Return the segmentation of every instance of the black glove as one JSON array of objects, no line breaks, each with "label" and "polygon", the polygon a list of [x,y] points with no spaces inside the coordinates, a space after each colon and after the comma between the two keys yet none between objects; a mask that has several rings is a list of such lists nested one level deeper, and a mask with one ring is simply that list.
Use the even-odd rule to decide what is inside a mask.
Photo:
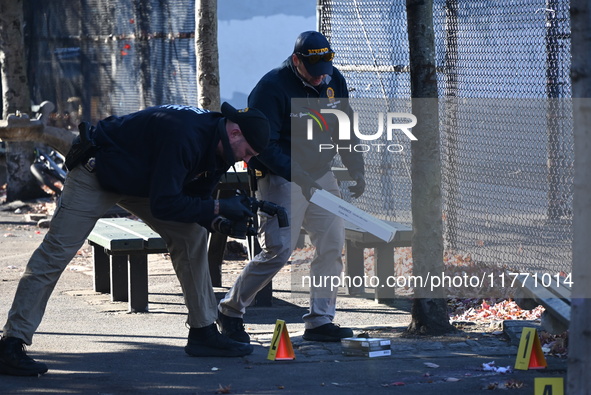
[{"label": "black glove", "polygon": [[296,176],[293,181],[300,186],[303,196],[309,201],[313,193],[313,189],[322,189],[308,173],[303,172]]},{"label": "black glove", "polygon": [[251,211],[249,201],[246,196],[235,196],[233,197],[219,200],[219,210],[218,214],[233,221],[238,221],[243,220],[250,217],[254,217],[254,213]]},{"label": "black glove", "polygon": [[360,197],[363,193],[365,189],[366,184],[364,179],[364,175],[360,173],[356,173],[352,175],[352,177],[356,183],[356,184],[348,187],[348,188],[351,193],[352,198],[356,198]]}]

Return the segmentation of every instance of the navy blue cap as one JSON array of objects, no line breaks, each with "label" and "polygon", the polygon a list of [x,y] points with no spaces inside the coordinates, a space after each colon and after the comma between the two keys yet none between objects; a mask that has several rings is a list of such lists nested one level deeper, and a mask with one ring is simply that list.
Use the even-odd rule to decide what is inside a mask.
[{"label": "navy blue cap", "polygon": [[270,128],[268,118],[259,110],[252,108],[236,109],[228,103],[224,102],[221,107],[221,112],[226,118],[239,125],[241,131],[244,137],[249,144],[257,153],[261,153],[265,149],[268,144],[270,135]]},{"label": "navy blue cap", "polygon": [[331,53],[333,52],[328,41],[324,35],[316,31],[307,31],[300,34],[297,38],[294,47],[294,53],[301,56],[298,57],[303,60],[306,69],[310,75],[315,76],[325,75],[326,74],[331,75],[333,68],[332,61],[321,60],[314,63],[312,63],[305,57],[312,55],[321,55]]}]

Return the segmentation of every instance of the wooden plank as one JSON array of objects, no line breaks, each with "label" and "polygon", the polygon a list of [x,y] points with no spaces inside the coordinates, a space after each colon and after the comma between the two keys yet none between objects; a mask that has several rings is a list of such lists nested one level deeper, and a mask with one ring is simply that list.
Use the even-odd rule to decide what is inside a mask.
[{"label": "wooden plank", "polygon": [[153,231],[149,226],[142,222],[133,220],[126,218],[110,218],[98,220],[91,234],[87,237],[89,241],[102,246],[106,249],[114,253],[121,252],[130,252],[146,250],[153,252],[166,252],[167,248],[166,244],[159,234]]},{"label": "wooden plank", "polygon": [[[356,278],[363,278],[365,273],[364,262],[364,248],[350,240],[346,240],[346,250],[345,273],[347,277],[351,279]],[[349,295],[362,295],[365,291],[365,287],[361,284],[351,281],[351,286],[347,288]]]},{"label": "wooden plank", "polygon": [[541,299],[540,302],[546,309],[553,316],[559,321],[568,327],[570,320],[570,304],[565,303],[563,300],[555,298],[548,299]]},{"label": "wooden plank", "polygon": [[553,293],[562,299],[568,300],[570,304],[571,292],[571,287],[563,283],[565,282],[563,281],[560,282],[559,286],[557,286],[555,277],[553,277],[550,289],[552,293]]},{"label": "wooden plank", "polygon": [[121,229],[114,227],[108,222],[104,222],[103,220],[99,220],[88,237],[88,240],[96,244],[101,246],[110,251],[132,250],[140,251],[144,249],[144,240],[135,236],[131,236]]},{"label": "wooden plank", "polygon": [[94,290],[95,292],[108,293],[110,292],[110,261],[109,257],[105,251],[104,247],[91,243],[93,251],[93,264]]},{"label": "wooden plank", "polygon": [[543,306],[557,319],[564,324],[568,326],[570,319],[570,298],[563,299],[541,285],[538,278],[537,284],[535,279],[532,276],[518,275],[519,284],[523,284],[523,290],[533,299],[538,303]]},{"label": "wooden plank", "polygon": [[541,298],[552,299],[559,299],[563,300],[568,304],[570,304],[571,290],[568,286],[562,283],[560,287],[556,287],[554,277],[551,287],[544,287],[542,284],[540,275],[537,276],[537,280],[531,275],[520,274],[516,279],[516,283],[523,286],[523,290],[527,297],[535,299]]},{"label": "wooden plank", "polygon": [[111,274],[111,301],[128,301],[128,256],[110,256]]},{"label": "wooden plank", "polygon": [[128,269],[128,310],[131,312],[148,312],[148,275],[147,254],[133,254],[129,256]]},{"label": "wooden plank", "polygon": [[145,241],[144,248],[151,250],[162,249],[166,250],[167,248],[166,244],[159,234],[143,222],[138,221],[125,218],[115,218],[111,219],[102,219],[98,222],[108,223],[113,226],[132,235],[135,235]]}]

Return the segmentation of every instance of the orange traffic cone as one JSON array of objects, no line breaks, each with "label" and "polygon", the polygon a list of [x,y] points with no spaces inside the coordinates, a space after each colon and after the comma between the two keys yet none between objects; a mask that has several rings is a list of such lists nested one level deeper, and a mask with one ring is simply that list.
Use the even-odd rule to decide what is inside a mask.
[{"label": "orange traffic cone", "polygon": [[543,354],[543,352],[540,347],[538,342],[537,348],[535,344],[534,345],[534,349],[532,349],[531,355],[528,368],[531,369],[543,369],[547,367],[547,363]]},{"label": "orange traffic cone", "polygon": [[534,328],[525,327],[523,328],[515,364],[515,369],[523,370],[534,369],[542,369],[547,367],[547,364],[536,329]]},{"label": "orange traffic cone", "polygon": [[272,360],[291,360],[295,359],[295,356],[290,338],[284,320],[277,320],[267,359]]},{"label": "orange traffic cone", "polygon": [[278,346],[277,352],[274,360],[291,360],[295,359],[295,355],[292,346],[290,338],[286,330],[284,330],[281,335]]}]

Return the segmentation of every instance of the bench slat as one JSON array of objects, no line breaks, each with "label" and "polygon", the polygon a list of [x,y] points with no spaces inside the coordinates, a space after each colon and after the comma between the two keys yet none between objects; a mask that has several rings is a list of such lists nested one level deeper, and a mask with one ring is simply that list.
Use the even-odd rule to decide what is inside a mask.
[{"label": "bench slat", "polygon": [[[144,239],[146,243],[145,243],[144,247],[149,250],[156,249],[166,249],[167,247],[164,241],[159,234],[154,231],[146,224],[142,222],[126,219],[128,218],[117,218],[109,220],[109,224],[130,233],[135,234],[139,237]],[[98,222],[104,222],[107,220],[102,219]]]},{"label": "bench slat", "polygon": [[559,288],[552,281],[552,285],[550,289],[552,293],[556,294],[559,297],[568,301],[570,300],[571,292],[571,287],[563,283],[565,282],[561,280]]},{"label": "bench slat", "polygon": [[88,240],[110,251],[116,252],[119,251],[140,251],[144,250],[144,240],[140,239],[129,239],[124,232],[111,229],[95,228],[92,233],[88,236]]},{"label": "bench slat", "polygon": [[568,326],[570,319],[570,294],[566,288],[566,287],[558,293],[553,293],[557,289],[550,290],[544,287],[531,276],[526,276],[522,275],[517,277],[521,285],[523,283],[523,290],[526,295],[544,307],[555,317],[562,323]]},{"label": "bench slat", "polygon": [[165,251],[167,247],[163,239],[147,225],[141,222],[132,220],[125,218],[114,218],[110,219],[100,219],[89,236],[88,240],[103,247],[108,250],[114,252],[128,251],[159,250]]},{"label": "bench slat", "polygon": [[[346,239],[359,243],[366,244],[384,244],[383,240],[357,226],[345,220],[345,229]],[[396,247],[411,246],[412,238],[412,227],[391,221],[383,221],[396,230],[396,232],[392,242]]]},{"label": "bench slat", "polygon": [[148,312],[148,279],[147,254],[167,252],[166,245],[159,235],[144,223],[126,218],[99,219],[88,238],[89,243],[93,246],[95,291],[100,292],[110,292],[113,301],[128,301],[129,311],[134,312]]}]

